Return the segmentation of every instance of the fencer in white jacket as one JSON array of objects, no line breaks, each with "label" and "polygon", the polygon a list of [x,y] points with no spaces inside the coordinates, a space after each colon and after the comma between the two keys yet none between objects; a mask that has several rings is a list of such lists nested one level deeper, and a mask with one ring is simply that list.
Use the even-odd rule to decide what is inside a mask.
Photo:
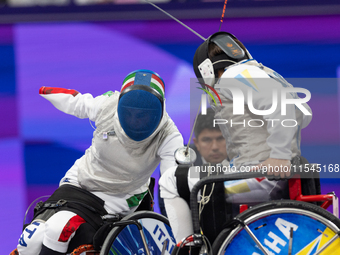
[{"label": "fencer in white jacket", "polygon": [[[104,207],[107,213],[125,215],[134,211],[148,190],[149,178],[159,164],[162,174],[170,167],[176,166],[174,155],[175,150],[183,145],[183,139],[177,128],[165,110],[164,83],[159,75],[149,70],[138,70],[131,73],[125,78],[120,92],[108,92],[102,95],[95,97],[89,94],[82,94],[77,91],[68,89],[48,87],[40,87],[39,94],[50,102],[59,110],[80,118],[88,118],[95,123],[96,128],[93,134],[92,144],[67,172],[60,182],[60,189],[64,184],[72,185],[87,191],[104,201]],[[69,243],[77,228],[85,221],[80,216],[67,210],[63,210],[56,213],[45,222],[40,220],[34,221],[24,230],[17,248],[20,255],[55,254],[65,254]],[[68,230],[66,226],[71,223],[74,227],[69,234],[64,232]]]},{"label": "fencer in white jacket", "polygon": [[[230,162],[229,172],[238,171],[263,170],[283,178],[290,175],[290,165],[293,158],[301,155],[300,145],[301,137],[301,129],[306,127],[310,123],[312,116],[311,110],[306,103],[287,104],[285,114],[282,114],[281,99],[281,93],[291,102],[299,102],[309,100],[300,100],[291,85],[279,74],[254,60],[242,43],[229,33],[220,32],[212,35],[197,49],[194,58],[194,70],[201,83],[213,87],[216,92],[210,91],[215,101],[210,98],[210,104],[215,112],[214,126],[218,124],[227,143],[227,151]],[[271,200],[285,198],[288,191],[287,181],[270,181],[266,178],[258,178],[245,180],[225,182],[226,201],[237,205],[248,204],[252,205]],[[175,238],[178,242],[192,233],[191,214],[188,205],[178,193],[176,174],[176,167],[172,167],[160,179],[160,185],[161,195],[164,199],[165,206]],[[199,179],[195,173],[197,168],[190,168],[188,174],[188,186],[190,190]],[[273,101],[279,98],[275,105]],[[284,90],[289,89],[289,93]]]}]

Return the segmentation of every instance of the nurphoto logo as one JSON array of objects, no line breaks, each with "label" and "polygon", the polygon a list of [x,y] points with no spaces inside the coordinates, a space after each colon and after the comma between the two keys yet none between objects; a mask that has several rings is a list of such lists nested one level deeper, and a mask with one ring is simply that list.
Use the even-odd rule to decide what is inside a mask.
[{"label": "nurphoto logo", "polygon": [[[303,104],[308,102],[311,98],[311,94],[308,90],[303,88],[283,87],[279,89],[274,87],[271,91],[265,91],[266,95],[266,100],[271,97],[271,107],[268,109],[256,109],[253,103],[254,93],[260,93],[257,91],[250,87],[245,91],[234,85],[228,85],[227,88],[231,93],[232,97],[233,115],[244,115],[245,109],[246,103],[250,112],[258,116],[264,116],[272,114],[279,108],[282,116],[287,115],[287,106],[292,105],[300,110],[305,115],[312,115]],[[206,94],[202,94],[201,99],[201,114],[206,116],[207,108],[207,95],[210,96],[216,106],[218,105],[214,96],[209,90],[210,89],[218,99],[222,107],[222,101],[216,89],[227,89],[222,84],[216,84],[214,88],[208,85],[204,84],[200,89],[206,92]],[[213,125],[230,123],[231,125],[240,124],[246,125],[245,120],[242,122],[232,123],[232,120],[220,119],[214,119]],[[297,121],[294,119],[283,119],[280,124],[285,127],[294,127],[298,125]],[[261,127],[264,125],[264,121],[260,119],[253,119],[247,124],[251,127]],[[273,119],[265,118],[265,120],[273,126],[275,121],[280,121],[277,119]],[[301,98],[297,96],[297,92],[305,95],[305,97]]]}]

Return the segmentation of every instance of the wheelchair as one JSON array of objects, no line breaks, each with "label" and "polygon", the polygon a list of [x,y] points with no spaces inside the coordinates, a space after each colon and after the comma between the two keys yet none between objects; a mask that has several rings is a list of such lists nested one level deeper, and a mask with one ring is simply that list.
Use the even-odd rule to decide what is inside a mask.
[{"label": "wheelchair", "polygon": [[[83,244],[75,248],[69,255],[121,255],[125,254],[156,255],[170,255],[176,244],[175,240],[168,222],[167,218],[157,213],[150,211],[137,211],[121,219],[118,219],[111,224],[110,228],[111,230],[106,237],[103,244],[100,249],[95,249],[94,244]],[[11,254],[18,254],[15,249]]]},{"label": "wheelchair", "polygon": [[[106,215],[102,216],[104,224],[94,235],[90,242],[88,237],[85,242],[80,233],[75,235],[72,239],[69,246],[68,255],[121,255],[127,254],[154,255],[170,255],[176,244],[175,239],[173,235],[167,218],[162,215],[152,211],[154,179],[150,181],[149,194],[145,196],[141,203],[135,212],[122,218],[120,215]],[[27,221],[29,222],[32,220],[26,218],[32,205],[37,201],[50,196],[42,196],[33,201],[26,212],[24,220],[24,229]],[[9,254],[14,255],[18,254],[16,249]],[[83,228],[82,231],[87,231],[89,228]],[[44,203],[42,201],[38,203]]]},{"label": "wheelchair", "polygon": [[[243,205],[240,209],[240,213],[228,222],[219,222],[219,230],[215,238],[207,238],[200,222],[200,214],[197,204],[197,194],[207,184],[243,179],[264,177],[263,173],[235,173],[227,175],[215,175],[203,178],[193,187],[190,196],[190,205],[192,212],[192,217],[194,233],[177,245],[166,217],[151,211],[138,211],[121,219],[114,219],[110,224],[110,229],[100,249],[95,249],[92,244],[84,244],[73,250],[69,255],[108,255],[143,254],[148,255],[209,254],[218,255],[239,253],[253,255],[301,255],[314,254],[331,255],[340,254],[340,222],[337,207],[337,199],[335,194],[306,196],[302,195],[301,178],[293,178],[289,179],[290,198],[296,200],[280,200],[263,203],[250,208]],[[324,209],[333,204],[334,215]],[[187,243],[193,248],[193,252],[184,249]],[[319,206],[306,202],[320,202],[324,202]]]},{"label": "wheelchair", "polygon": [[[291,200],[279,200],[258,204],[248,209],[247,206],[240,206],[240,213],[224,224],[219,222],[218,232],[213,238],[209,238],[205,235],[206,231],[202,227],[203,223],[200,220],[200,213],[197,203],[197,196],[199,191],[207,184],[218,183],[235,180],[264,177],[264,173],[252,172],[246,173],[234,173],[226,175],[214,175],[206,177],[197,182],[190,193],[190,203],[194,233],[180,242],[173,251],[172,255],[183,254],[204,254],[222,255],[226,254],[273,255],[316,255],[321,254],[326,255],[331,255],[340,254],[340,224],[337,198],[334,193],[325,195],[317,195],[303,196],[301,190],[301,179],[299,175],[294,176],[288,180],[289,184],[289,195]],[[324,209],[333,204],[333,214]],[[315,202],[322,202],[321,206],[317,206]]]},{"label": "wheelchair", "polygon": [[93,245],[82,245],[73,250],[69,255],[76,255],[80,254],[85,255],[122,255],[126,254],[155,255],[170,255],[176,244],[175,240],[168,222],[167,218],[157,213],[150,211],[139,211],[131,214],[118,221],[112,223],[112,228],[106,237],[104,242],[100,250],[96,250]]}]

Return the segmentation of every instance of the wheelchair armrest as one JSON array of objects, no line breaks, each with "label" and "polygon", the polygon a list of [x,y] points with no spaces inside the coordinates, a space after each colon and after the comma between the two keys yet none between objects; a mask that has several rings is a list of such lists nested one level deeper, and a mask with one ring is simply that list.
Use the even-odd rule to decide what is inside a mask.
[{"label": "wheelchair armrest", "polygon": [[221,182],[235,180],[245,179],[256,178],[264,177],[267,175],[265,175],[261,172],[235,172],[237,173],[227,174],[223,174],[208,176],[198,181],[194,186],[190,194],[190,205],[192,217],[194,234],[200,234],[200,233],[199,210],[197,204],[197,195],[199,191],[204,185],[216,182]]},{"label": "wheelchair armrest", "polygon": [[319,194],[302,194],[302,189],[301,178],[310,178],[312,179],[319,178],[319,169],[318,164],[305,164],[303,169],[295,169],[296,174],[289,180],[289,191],[290,199],[299,201],[308,202],[324,202],[321,205],[322,208],[326,209],[333,204],[333,214],[337,217],[339,217],[339,213],[338,198],[334,193],[330,193],[325,195]]}]

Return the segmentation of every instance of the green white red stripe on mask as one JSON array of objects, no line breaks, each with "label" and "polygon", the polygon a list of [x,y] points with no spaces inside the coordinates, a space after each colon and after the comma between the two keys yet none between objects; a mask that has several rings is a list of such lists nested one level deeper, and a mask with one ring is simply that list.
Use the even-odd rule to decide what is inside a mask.
[{"label": "green white red stripe on mask", "polygon": [[121,88],[121,92],[122,92],[127,88],[133,85],[143,85],[152,87],[154,89],[164,98],[164,84],[161,78],[155,74],[149,71],[149,72],[138,71],[130,74],[124,79],[123,84]]},{"label": "green white red stripe on mask", "polygon": [[152,73],[151,79],[150,86],[155,89],[160,93],[163,98],[164,98],[164,85],[161,79],[157,76],[153,74]]}]

